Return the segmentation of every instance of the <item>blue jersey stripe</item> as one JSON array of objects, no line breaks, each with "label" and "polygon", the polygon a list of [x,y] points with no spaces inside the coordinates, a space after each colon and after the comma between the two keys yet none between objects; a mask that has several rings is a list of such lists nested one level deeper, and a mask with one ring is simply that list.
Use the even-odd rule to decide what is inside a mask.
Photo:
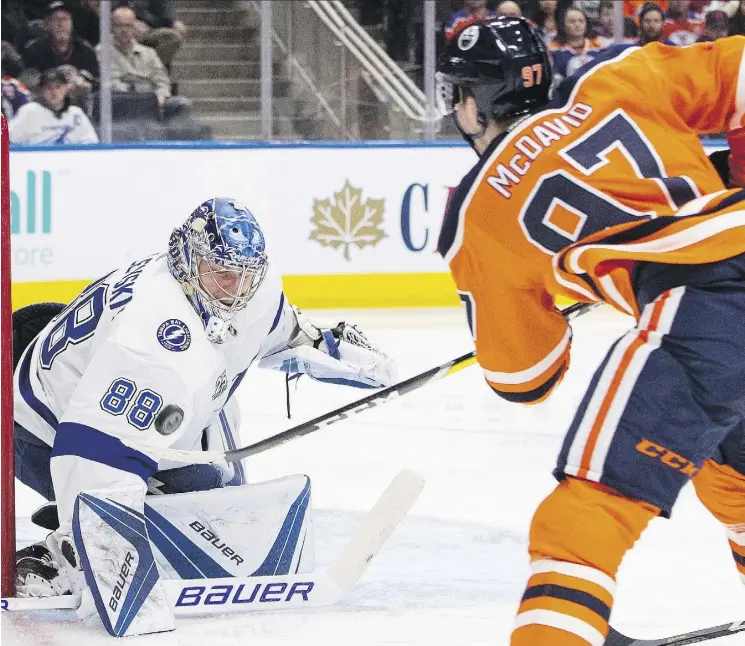
[{"label": "blue jersey stripe", "polygon": [[72,422],[61,422],[57,429],[52,452],[52,457],[73,456],[81,457],[123,471],[134,474],[147,483],[148,478],[157,470],[157,462],[145,454],[127,446],[117,438],[85,425]]},{"label": "blue jersey stripe", "polygon": [[274,331],[278,324],[282,313],[285,299],[284,293],[282,291],[281,295],[278,309],[269,332],[270,335]]},{"label": "blue jersey stripe", "polygon": [[23,399],[31,409],[45,421],[53,429],[57,429],[58,421],[53,412],[47,407],[45,403],[38,399],[32,389],[30,374],[31,364],[31,359],[37,340],[34,340],[30,345],[27,350],[20,365],[18,374],[19,378],[19,387],[20,393]]}]

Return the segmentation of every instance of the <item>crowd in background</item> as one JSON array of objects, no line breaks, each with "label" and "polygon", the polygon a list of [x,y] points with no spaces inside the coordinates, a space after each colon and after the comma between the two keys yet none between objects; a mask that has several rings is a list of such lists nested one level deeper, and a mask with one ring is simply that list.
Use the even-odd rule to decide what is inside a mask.
[{"label": "crowd in background", "polygon": [[[2,113],[10,120],[12,141],[28,143],[68,143],[96,141],[100,110],[99,86],[102,51],[100,42],[100,0],[1,0],[2,36]],[[556,81],[566,77],[615,42],[614,27],[619,2],[623,2],[623,42],[645,45],[657,41],[672,45],[685,45],[745,32],[745,0],[552,0],[435,0],[438,52],[463,27],[480,19],[502,15],[526,17],[536,25],[551,54]],[[171,64],[188,33],[173,11],[176,0],[112,0],[110,64],[115,127],[124,127],[124,134],[114,140],[147,139],[209,139],[211,130],[194,119],[190,101],[178,93],[178,84],[172,81]],[[423,0],[344,0],[354,10],[361,24],[382,44],[393,59],[423,87]]]},{"label": "crowd in background", "polygon": [[[100,0],[2,0],[2,112],[9,121],[11,141],[19,143],[86,143],[98,141],[92,122],[98,122],[101,49],[100,37]],[[171,0],[116,0],[112,3],[110,64],[113,91],[118,104],[125,106],[121,121],[147,125],[155,138],[203,138],[207,133],[191,120],[189,100],[177,95],[177,86],[171,82],[169,74],[170,65],[184,38],[185,27],[175,17]],[[168,129],[168,137],[162,137],[164,127]],[[182,137],[173,137],[180,130],[184,132]]]},{"label": "crowd in background", "polygon": [[[613,27],[616,11],[615,2],[604,0],[536,0],[531,2],[465,0],[460,8],[455,8],[444,28],[445,39],[451,38],[455,32],[471,22],[484,18],[502,15],[525,16],[536,24],[552,56],[555,76],[560,79],[570,75],[614,42]],[[623,0],[624,22],[622,32],[624,42],[643,46],[651,42],[659,41],[669,45],[682,46],[704,41],[710,41],[733,34],[745,34],[745,1],[697,0],[660,0],[656,2],[632,0]]]},{"label": "crowd in background", "polygon": [[[712,40],[732,34],[745,34],[745,0],[659,0],[655,2],[634,0],[439,0],[437,4],[438,50],[442,49],[446,40],[466,25],[481,19],[503,15],[527,17],[538,27],[551,53],[557,78],[564,78],[614,42],[613,25],[617,2],[623,2],[624,21],[622,30],[624,42],[642,45],[658,40],[673,45],[686,45],[705,40]],[[422,4],[420,0],[351,0],[360,10],[361,22],[369,28],[377,25],[389,55],[406,67],[421,69],[422,51]]]}]

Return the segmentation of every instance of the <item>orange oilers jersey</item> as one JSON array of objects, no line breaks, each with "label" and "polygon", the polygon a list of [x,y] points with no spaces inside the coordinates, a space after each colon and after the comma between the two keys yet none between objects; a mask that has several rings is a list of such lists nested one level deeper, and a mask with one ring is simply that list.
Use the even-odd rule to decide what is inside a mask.
[{"label": "orange oilers jersey", "polygon": [[492,388],[507,400],[532,404],[545,398],[562,377],[568,365],[571,330],[554,304],[557,295],[584,301],[604,301],[631,315],[639,315],[629,276],[635,261],[702,264],[745,252],[744,204],[737,191],[726,191],[699,141],[699,134],[741,129],[745,112],[745,37],[737,36],[683,48],[654,43],[600,56],[584,73],[566,80],[548,108],[523,120],[495,140],[450,197],[438,247],[449,264],[468,317],[479,361]]}]

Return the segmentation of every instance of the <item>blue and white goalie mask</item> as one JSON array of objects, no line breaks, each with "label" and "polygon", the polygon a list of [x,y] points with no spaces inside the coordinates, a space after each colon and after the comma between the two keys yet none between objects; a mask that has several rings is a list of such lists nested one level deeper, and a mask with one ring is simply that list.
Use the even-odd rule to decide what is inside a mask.
[{"label": "blue and white goalie mask", "polygon": [[217,341],[225,341],[224,329],[228,327],[234,314],[244,308],[259,288],[266,274],[268,265],[264,236],[253,214],[245,207],[235,200],[227,198],[213,198],[201,204],[189,217],[184,225],[174,230],[169,241],[168,267],[171,273],[181,284],[186,294],[202,318],[209,333],[219,320],[224,324],[216,326]]}]

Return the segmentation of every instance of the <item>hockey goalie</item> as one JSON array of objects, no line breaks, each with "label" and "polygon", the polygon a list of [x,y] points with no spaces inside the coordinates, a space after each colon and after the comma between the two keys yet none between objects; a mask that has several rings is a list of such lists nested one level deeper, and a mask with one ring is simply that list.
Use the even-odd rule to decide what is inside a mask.
[{"label": "hockey goalie", "polygon": [[[269,262],[263,232],[250,211],[233,199],[215,198],[202,203],[171,236],[167,254],[146,257],[93,282],[67,307],[48,304],[27,307],[14,313],[16,477],[57,506],[47,539],[17,553],[17,585],[19,597],[80,596],[79,616],[99,618],[110,635],[121,636],[173,630],[173,609],[204,605],[302,603],[312,595],[313,579],[267,585],[264,578],[306,573],[314,569],[310,512],[311,484],[307,476],[295,475],[264,483],[247,485],[242,464],[179,464],[157,459],[162,449],[221,450],[235,449],[240,414],[233,395],[251,364],[291,373],[304,373],[317,380],[366,388],[386,387],[395,381],[395,365],[354,326],[341,323],[330,329],[314,325],[285,299],[278,270]],[[167,597],[165,581],[256,577],[257,586],[222,586],[210,593],[204,585],[182,586],[175,603]]]}]

